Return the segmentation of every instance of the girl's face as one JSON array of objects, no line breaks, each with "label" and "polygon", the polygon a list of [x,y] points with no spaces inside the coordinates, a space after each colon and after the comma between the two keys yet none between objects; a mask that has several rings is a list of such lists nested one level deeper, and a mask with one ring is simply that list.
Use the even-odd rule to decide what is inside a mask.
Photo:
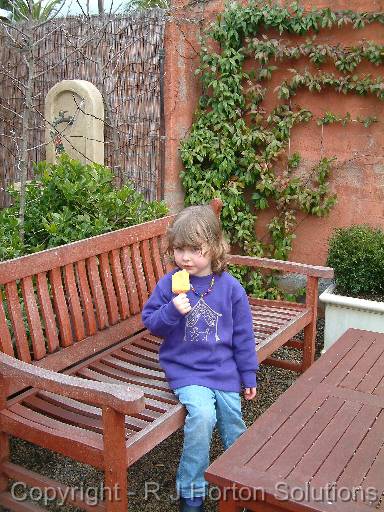
[{"label": "girl's face", "polygon": [[174,247],[174,256],[175,262],[178,267],[187,271],[190,275],[199,276],[205,276],[212,273],[210,252],[208,247],[196,248],[185,246],[183,247]]}]

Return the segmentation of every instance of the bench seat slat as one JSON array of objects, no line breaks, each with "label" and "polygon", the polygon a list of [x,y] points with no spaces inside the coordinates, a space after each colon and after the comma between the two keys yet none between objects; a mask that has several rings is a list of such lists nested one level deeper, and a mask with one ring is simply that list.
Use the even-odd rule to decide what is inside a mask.
[{"label": "bench seat slat", "polygon": [[161,368],[159,364],[155,362],[150,362],[142,357],[121,351],[113,354],[113,357],[118,361],[135,364],[139,367],[160,372]]},{"label": "bench seat slat", "polygon": [[73,324],[75,337],[77,341],[81,340],[85,338],[85,330],[82,312],[77,288],[74,269],[72,264],[69,264],[64,267],[64,282],[69,306],[71,313],[72,322]]},{"label": "bench seat slat", "polygon": [[129,304],[128,297],[124,282],[123,273],[121,266],[119,250],[116,249],[111,252],[110,258],[112,273],[113,282],[116,293],[120,315],[123,320],[129,317]]},{"label": "bench seat slat", "polygon": [[148,377],[141,376],[119,370],[108,365],[105,365],[102,361],[98,361],[100,362],[90,364],[92,365],[86,370],[93,369],[100,373],[111,376],[115,375],[119,376],[121,380],[130,384],[135,384],[141,386],[147,386],[154,390],[158,390],[169,391],[169,387],[167,383],[159,380],[152,379]]},{"label": "bench seat slat", "polygon": [[260,318],[256,316],[253,319],[253,324],[256,325],[260,325],[273,330],[274,329],[279,328],[282,324],[286,323],[280,319],[274,319],[276,318],[270,319],[269,317],[261,318]]},{"label": "bench seat slat", "polygon": [[265,327],[267,326],[259,325],[260,326],[253,324],[254,326],[254,331],[255,337],[257,332],[258,336],[261,333],[263,333],[267,335],[268,336],[274,333],[276,329]]},{"label": "bench seat slat", "polygon": [[[159,418],[165,409],[158,410],[160,409],[150,402],[152,401],[148,399],[146,401],[146,407],[140,413],[136,414],[136,417],[150,422],[157,418]],[[118,379],[113,379],[113,377],[106,377],[105,375],[99,374],[93,370],[92,375],[92,380],[96,380],[102,382],[106,382],[106,381],[118,383]],[[77,376],[85,378],[89,378],[90,373],[87,368],[78,370],[76,374]]]},{"label": "bench seat slat", "polygon": [[124,352],[131,354],[140,356],[144,359],[149,361],[158,363],[158,355],[152,351],[146,350],[133,344],[128,344],[124,346],[120,349]]},{"label": "bench seat slat", "polygon": [[[161,396],[157,398],[146,398],[145,403],[145,410],[154,411],[161,414],[168,410],[171,404],[173,403],[168,400],[166,401],[162,401]],[[92,373],[94,379],[102,382],[119,383],[121,384],[121,381],[116,376],[112,377],[108,377],[105,375],[100,374],[98,375],[96,371]],[[90,375],[90,373],[86,372],[86,368],[78,371],[76,375],[84,377],[86,375]],[[136,390],[140,387],[134,386]],[[142,413],[141,411],[138,415],[138,418]]]},{"label": "bench seat slat", "polygon": [[[48,403],[54,404],[66,409],[66,410],[74,412],[90,418],[99,418],[101,423],[102,414],[100,408],[96,407],[65,397],[48,392],[40,392],[36,394]],[[147,426],[149,422],[130,416],[125,416],[125,423],[128,428],[133,431],[139,431]]]},{"label": "bench seat slat", "polygon": [[312,314],[311,308],[308,309],[304,309],[288,322],[269,335],[267,342],[261,347],[258,350],[259,361],[262,361],[287,342],[295,335],[311,322]]},{"label": "bench seat slat", "polygon": [[148,331],[147,331],[143,334],[142,338],[156,345],[160,346],[162,342],[162,339],[158,337],[153,335]]},{"label": "bench seat slat", "polygon": [[84,428],[80,429],[80,427],[73,425],[63,425],[61,422],[33,410],[23,404],[14,404],[8,409],[12,412],[22,417],[39,425],[44,426],[50,428],[54,430],[62,431],[68,428],[70,430],[74,430],[78,429],[82,436],[86,434],[91,434],[88,429]]},{"label": "bench seat slat", "polygon": [[255,340],[256,345],[258,345],[264,341],[262,340],[268,340],[269,335],[267,333],[256,331],[258,330],[254,330]]},{"label": "bench seat slat", "polygon": [[[103,468],[103,440],[100,434],[69,425],[65,425],[65,430],[60,430],[60,421],[53,424],[51,420],[48,425],[43,421],[43,417],[37,421],[31,418],[29,414],[24,413],[20,414],[18,409],[14,410],[7,409],[0,413],[1,426],[3,431],[10,434],[36,444],[45,448],[50,449],[68,456],[75,451],[77,460],[94,466],[98,468]],[[27,411],[25,407],[18,406]]]},{"label": "bench seat slat", "polygon": [[129,385],[133,389],[140,389],[144,394],[146,398],[151,398],[158,401],[170,404],[176,404],[178,401],[174,394],[169,389],[165,390],[154,388],[150,385],[146,385],[145,382],[141,382],[138,380],[132,379],[129,373],[125,372],[107,366],[100,363],[92,364],[92,369],[88,368],[83,368],[81,371],[81,376],[87,376],[87,378],[105,382],[125,384]]},{"label": "bench seat slat", "polygon": [[276,309],[268,307],[261,307],[263,306],[256,307],[251,305],[251,311],[253,312],[261,318],[267,317],[268,318],[273,318],[280,319],[284,321],[290,318],[298,313],[302,311],[302,309],[298,310],[292,308],[291,310],[285,309]]},{"label": "bench seat slat", "polygon": [[134,350],[130,350],[126,351],[122,349],[121,350],[115,351],[113,355],[116,359],[130,363],[134,363],[141,367],[150,369],[158,371],[162,371],[158,361],[151,361],[139,354],[134,354]]},{"label": "bench seat slat", "polygon": [[135,346],[143,349],[147,352],[153,353],[155,358],[158,351],[158,345],[142,337],[143,338],[140,338],[136,341],[131,344],[131,346]]},{"label": "bench seat slat", "polygon": [[281,322],[277,324],[273,324],[266,322],[257,320],[255,317],[252,320],[253,325],[255,329],[258,329],[267,332],[271,333],[275,331],[280,328],[284,324]]},{"label": "bench seat slat", "polygon": [[111,366],[120,369],[124,369],[130,371],[134,374],[141,375],[147,377],[151,377],[162,381],[166,381],[166,377],[162,371],[155,370],[123,361],[112,356],[108,355],[107,357],[102,358],[102,361]]},{"label": "bench seat slat", "polygon": [[[120,375],[116,370],[114,373],[113,369],[108,374],[105,372],[99,372],[97,366],[94,367],[94,369],[85,368],[78,371],[77,376],[94,380],[101,382],[118,383],[123,383],[122,378],[121,380]],[[163,409],[159,410],[159,407],[154,407],[155,403],[151,398],[147,397],[145,401],[146,405],[145,409],[135,416],[147,422],[151,422],[157,418],[168,409],[161,408]]]},{"label": "bench seat slat", "polygon": [[26,332],[19,300],[17,286],[15,282],[11,282],[5,285],[5,289],[9,314],[11,320],[14,333],[18,356],[23,362],[31,362],[31,357]]},{"label": "bench seat slat", "polygon": [[100,434],[102,433],[102,429],[101,418],[92,418],[88,416],[83,416],[72,411],[68,411],[62,407],[56,405],[43,400],[34,394],[33,396],[28,397],[28,399],[23,401],[23,406],[45,416],[45,417],[52,418],[63,423],[73,425],[85,429],[96,432]]},{"label": "bench seat slat", "polygon": [[50,353],[54,352],[59,346],[59,341],[56,322],[51,300],[49,293],[47,281],[47,274],[45,272],[37,274],[36,279],[37,293],[42,315],[44,322],[46,339],[48,351]]},{"label": "bench seat slat", "polygon": [[[59,402],[56,404],[51,401],[48,401],[35,395],[33,395],[23,402],[23,405],[38,413],[61,422],[62,423],[72,425],[101,434],[103,433],[101,410],[99,414],[92,417],[88,415],[83,415],[81,409],[81,404],[79,401],[77,410],[73,408],[69,410],[65,407],[63,402]],[[142,427],[138,427],[135,421],[131,422],[129,416],[125,416],[125,432],[126,438],[135,432],[140,431]]]}]

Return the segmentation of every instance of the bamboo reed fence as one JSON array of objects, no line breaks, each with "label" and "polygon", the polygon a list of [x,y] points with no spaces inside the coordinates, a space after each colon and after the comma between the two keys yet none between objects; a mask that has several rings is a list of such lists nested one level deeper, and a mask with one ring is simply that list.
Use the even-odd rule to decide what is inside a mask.
[{"label": "bamboo reed fence", "polygon": [[[92,82],[102,93],[106,106],[107,118],[105,124],[105,163],[113,169],[118,185],[129,181],[148,199],[159,198],[159,183],[161,179],[161,87],[161,76],[164,30],[164,11],[156,9],[119,15],[57,18],[33,27],[33,38],[35,46],[35,69],[33,87],[34,111],[29,129],[28,146],[29,150],[28,177],[33,177],[33,163],[45,159],[44,132],[45,128],[44,105],[46,94],[53,85],[64,79],[83,79]],[[26,83],[26,66],[21,51],[9,36],[13,34],[0,26],[0,207],[6,206],[8,202],[6,187],[20,179],[16,163],[22,115],[25,102]],[[23,26],[22,23],[12,37],[19,42]]]}]

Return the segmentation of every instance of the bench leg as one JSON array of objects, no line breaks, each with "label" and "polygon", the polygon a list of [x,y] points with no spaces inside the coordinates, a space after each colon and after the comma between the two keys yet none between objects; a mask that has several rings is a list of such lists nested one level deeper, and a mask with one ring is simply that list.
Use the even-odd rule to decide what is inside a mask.
[{"label": "bench leg", "polygon": [[128,510],[127,485],[127,463],[125,437],[125,416],[108,407],[103,407],[103,419],[104,459],[105,489],[105,503],[107,512],[125,512]]},{"label": "bench leg", "polygon": [[[10,451],[9,439],[9,435],[4,432],[0,432],[0,463],[1,465],[9,461]],[[8,387],[6,379],[2,376],[0,376],[0,410],[5,409],[6,405],[6,397],[8,393]],[[9,480],[6,474],[0,471],[0,492],[5,492],[8,486]]]},{"label": "bench leg", "polygon": [[312,307],[312,321],[304,329],[304,339],[303,354],[302,371],[305,371],[314,362],[315,352],[316,328],[318,301],[318,277],[307,276],[306,299],[306,305]]},{"label": "bench leg", "polygon": [[[10,451],[9,446],[9,435],[3,432],[0,432],[0,464],[3,464],[9,460],[9,455]],[[7,489],[9,481],[8,477],[4,473],[0,471],[0,492],[5,492]]]}]

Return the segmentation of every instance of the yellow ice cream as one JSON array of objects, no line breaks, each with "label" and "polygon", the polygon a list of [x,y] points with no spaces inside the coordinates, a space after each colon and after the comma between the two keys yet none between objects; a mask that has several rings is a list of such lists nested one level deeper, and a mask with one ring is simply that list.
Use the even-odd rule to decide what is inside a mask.
[{"label": "yellow ice cream", "polygon": [[190,286],[189,275],[187,271],[185,270],[181,270],[172,275],[172,292],[177,294],[184,293],[185,293],[190,290]]}]

